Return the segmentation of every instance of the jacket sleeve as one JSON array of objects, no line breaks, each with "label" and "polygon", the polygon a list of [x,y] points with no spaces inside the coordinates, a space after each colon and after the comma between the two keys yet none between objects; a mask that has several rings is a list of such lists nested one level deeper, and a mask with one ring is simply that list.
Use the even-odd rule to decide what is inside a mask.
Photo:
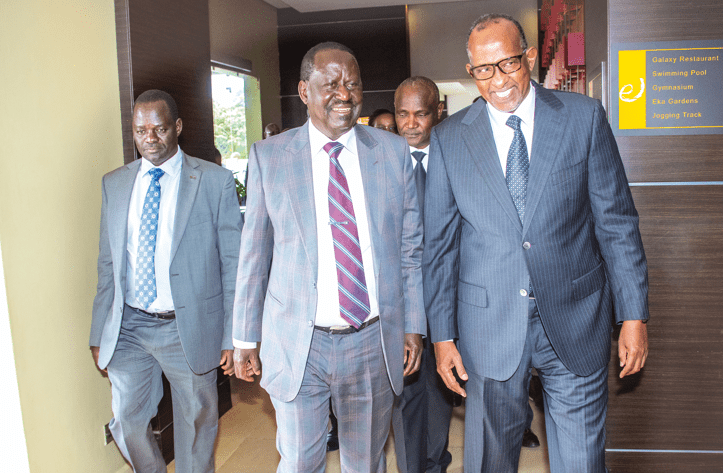
[{"label": "jacket sleeve", "polygon": [[89,346],[100,346],[102,333],[106,320],[111,313],[114,297],[114,283],[113,266],[111,254],[108,230],[108,202],[106,189],[105,176],[102,183],[102,201],[100,227],[99,252],[97,267],[98,278],[96,295],[93,304]]},{"label": "jacket sleeve", "polygon": [[445,164],[445,159],[437,132],[434,128],[432,132],[425,193],[424,236],[425,245],[423,261],[424,296],[427,317],[429,321],[432,342],[451,340],[459,337],[456,321],[456,301],[459,266],[459,247],[458,240],[461,222],[460,214],[452,191]]}]

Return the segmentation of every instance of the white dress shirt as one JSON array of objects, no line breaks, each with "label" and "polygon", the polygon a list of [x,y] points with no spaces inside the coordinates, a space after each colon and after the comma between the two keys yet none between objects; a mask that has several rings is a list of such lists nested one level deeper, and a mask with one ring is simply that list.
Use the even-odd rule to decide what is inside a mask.
[{"label": "white dress shirt", "polygon": [[525,139],[528,153],[528,159],[531,159],[531,148],[533,135],[535,104],[535,89],[531,84],[529,93],[514,112],[510,113],[497,110],[489,102],[487,108],[494,139],[503,172],[506,176],[506,169],[507,159],[510,147],[514,138],[514,129],[505,123],[511,115],[517,115],[521,120],[521,129]]},{"label": "white dress shirt", "polygon": [[[177,199],[179,187],[183,153],[179,147],[177,153],[160,166],[164,173],[159,180],[161,188],[161,196],[155,253],[155,268],[157,295],[156,300],[145,310],[149,312],[162,312],[175,310],[170,285],[170,256]],[[151,177],[148,171],[156,166],[143,157],[134,185],[129,206],[127,236],[127,269],[125,302],[131,307],[144,308],[135,298],[135,270],[139,239],[139,225],[141,218],[146,194],[151,182]]]},{"label": "white dress shirt", "polygon": [[[329,216],[328,190],[330,169],[330,157],[323,148],[331,140],[322,133],[309,121],[309,139],[311,152],[318,246],[318,255],[317,306],[315,324],[319,326],[327,326],[350,325],[340,316],[339,305],[339,293],[335,254]],[[363,186],[355,132],[353,128],[335,140],[344,146],[338,158],[347,180],[356,218],[365,276],[371,311],[368,319],[379,315],[376,284],[365,194]]]},{"label": "white dress shirt", "polygon": [[[317,301],[315,325],[328,327],[333,326],[349,326],[348,322],[341,317],[339,307],[339,294],[336,261],[330,222],[328,193],[330,166],[329,154],[322,148],[329,142],[336,141],[344,146],[337,159],[345,173],[353,204],[362,256],[362,260],[370,305],[370,313],[367,320],[379,316],[379,309],[368,216],[354,127],[336,140],[331,140],[316,128],[309,119],[308,123],[316,219],[318,258]],[[256,348],[256,342],[247,342],[234,339],[234,346],[238,348]]]},{"label": "white dress shirt", "polygon": [[[426,172],[428,168],[430,145],[425,146],[427,147],[421,148],[415,148],[411,146],[409,148],[411,153],[416,151],[420,151],[426,153],[422,160],[422,164]],[[415,169],[417,165],[417,161],[413,156],[411,157],[413,164],[413,169]]]}]

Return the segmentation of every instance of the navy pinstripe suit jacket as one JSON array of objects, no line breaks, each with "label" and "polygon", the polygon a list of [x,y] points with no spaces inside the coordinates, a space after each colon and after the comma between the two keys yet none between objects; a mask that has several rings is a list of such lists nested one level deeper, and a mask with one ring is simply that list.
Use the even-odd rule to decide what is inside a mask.
[{"label": "navy pinstripe suit jacket", "polygon": [[585,376],[609,363],[613,311],[617,322],[648,318],[647,291],[647,266],[638,225],[638,219],[619,153],[601,103],[579,94],[550,91],[533,82],[536,92],[535,115],[524,226],[520,221],[506,184],[495,145],[485,101],[481,100],[447,119],[433,129],[426,187],[425,212],[425,248],[423,258],[424,292],[432,342],[457,338],[466,370],[498,380],[507,380],[519,366],[527,331],[528,299],[523,293],[531,280],[543,326],[559,358],[571,372]]}]

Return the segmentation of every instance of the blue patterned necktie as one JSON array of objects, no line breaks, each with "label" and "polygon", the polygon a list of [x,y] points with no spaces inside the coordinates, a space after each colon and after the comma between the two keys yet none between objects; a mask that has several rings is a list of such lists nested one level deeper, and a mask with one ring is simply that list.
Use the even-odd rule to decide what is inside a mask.
[{"label": "blue patterned necktie", "polygon": [[419,151],[415,151],[410,154],[418,162],[414,169],[414,175],[418,199],[420,210],[420,214],[423,221],[424,213],[424,198],[426,182],[426,172],[422,163],[423,158],[426,156],[426,153]]},{"label": "blue patterned necktie", "polygon": [[159,168],[154,168],[148,171],[151,177],[151,182],[145,197],[139,228],[139,239],[135,273],[135,292],[136,298],[143,308],[147,309],[157,297],[155,270],[155,254],[161,191],[159,179],[165,172]]},{"label": "blue patterned necktie", "polygon": [[526,142],[520,126],[522,120],[517,116],[513,115],[508,118],[506,124],[515,130],[514,137],[508,153],[506,169],[506,182],[519,216],[521,222],[524,222],[524,218],[526,201],[526,196],[528,180],[529,161]]},{"label": "blue patterned necktie", "polygon": [[324,149],[330,156],[330,169],[328,190],[330,223],[334,247],[337,271],[339,298],[340,316],[354,327],[359,328],[368,316],[370,312],[370,307],[354,209],[345,174],[338,160],[339,155],[344,146],[337,142],[331,142],[324,145]]}]

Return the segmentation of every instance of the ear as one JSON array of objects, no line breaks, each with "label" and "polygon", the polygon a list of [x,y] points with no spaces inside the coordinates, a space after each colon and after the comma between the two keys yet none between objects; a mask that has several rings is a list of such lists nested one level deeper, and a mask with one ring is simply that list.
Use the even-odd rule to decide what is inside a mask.
[{"label": "ear", "polygon": [[437,115],[437,121],[441,120],[442,115],[444,110],[444,102],[439,102],[438,106]]},{"label": "ear", "polygon": [[473,77],[471,72],[472,66],[473,65],[469,64],[470,63],[466,64],[466,70],[469,75]]},{"label": "ear", "polygon": [[304,104],[308,104],[308,97],[307,93],[308,89],[308,81],[303,81],[303,80],[299,82],[298,87],[299,96]]},{"label": "ear", "polygon": [[538,52],[537,48],[533,47],[529,47],[526,52],[525,55],[529,64],[529,69],[531,70],[533,69],[536,62],[536,60],[538,56]]},{"label": "ear", "polygon": [[180,135],[183,127],[181,118],[177,118],[175,126],[176,126],[176,132],[177,136]]}]

